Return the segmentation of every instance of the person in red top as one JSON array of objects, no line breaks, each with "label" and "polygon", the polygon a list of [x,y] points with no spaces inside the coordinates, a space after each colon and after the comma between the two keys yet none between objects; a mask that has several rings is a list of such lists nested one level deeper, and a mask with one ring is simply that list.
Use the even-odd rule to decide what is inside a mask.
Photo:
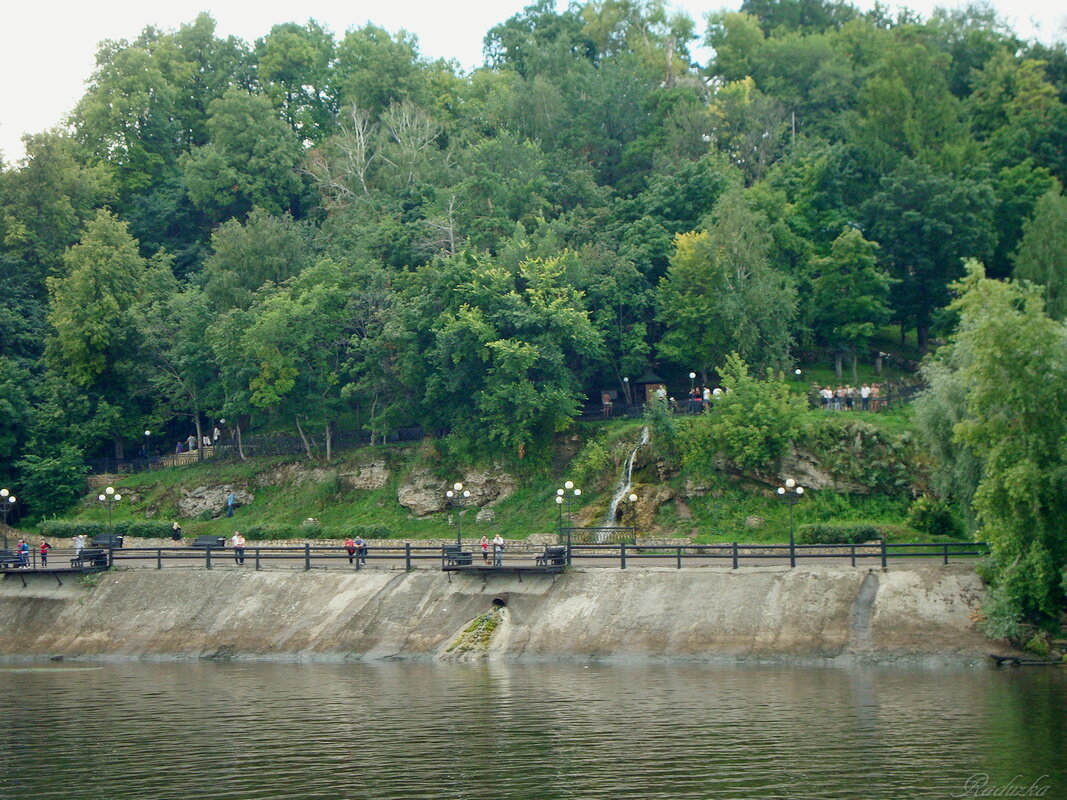
[{"label": "person in red top", "polygon": [[47,561],[48,553],[52,546],[46,541],[42,540],[39,550],[40,558],[42,567],[47,566]]},{"label": "person in red top", "polygon": [[344,541],[344,546],[348,554],[348,557],[350,564],[353,563],[356,550],[356,546],[354,540],[350,537]]}]

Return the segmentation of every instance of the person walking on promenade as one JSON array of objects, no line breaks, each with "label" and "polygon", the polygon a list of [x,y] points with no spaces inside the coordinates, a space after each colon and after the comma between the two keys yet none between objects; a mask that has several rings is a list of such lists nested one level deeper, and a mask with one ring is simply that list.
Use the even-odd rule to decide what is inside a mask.
[{"label": "person walking on promenade", "polygon": [[231,544],[234,550],[235,563],[238,564],[243,565],[245,556],[244,549],[246,541],[240,531],[234,531],[233,535],[231,538]]},{"label": "person walking on promenade", "polygon": [[505,542],[501,535],[497,533],[492,541],[494,557],[494,566],[502,566],[502,560]]},{"label": "person walking on promenade", "polygon": [[489,565],[489,540],[487,536],[483,535],[480,541],[480,545],[483,557],[483,562],[485,565]]},{"label": "person walking on promenade", "polygon": [[232,517],[236,503],[236,496],[232,489],[227,492],[226,499],[227,517]]},{"label": "person walking on promenade", "polygon": [[28,568],[29,548],[28,544],[26,543],[24,539],[18,539],[17,550],[19,557],[19,568]]},{"label": "person walking on promenade", "polygon": [[172,541],[177,542],[181,541],[182,537],[182,530],[178,522],[173,522],[171,532],[171,537]]},{"label": "person walking on promenade", "polygon": [[356,553],[356,545],[354,540],[350,537],[345,540],[343,545],[347,551],[349,563],[354,563],[354,557]]},{"label": "person walking on promenade", "polygon": [[40,558],[42,567],[47,567],[47,562],[48,554],[52,546],[47,541],[42,539],[39,549]]},{"label": "person walking on promenade", "polygon": [[354,538],[354,543],[356,547],[356,555],[361,565],[365,566],[366,562],[367,548],[366,541],[362,536],[358,535]]},{"label": "person walking on promenade", "polygon": [[85,546],[86,538],[83,534],[78,534],[74,536],[72,541],[75,553],[75,559],[80,558],[81,553]]}]

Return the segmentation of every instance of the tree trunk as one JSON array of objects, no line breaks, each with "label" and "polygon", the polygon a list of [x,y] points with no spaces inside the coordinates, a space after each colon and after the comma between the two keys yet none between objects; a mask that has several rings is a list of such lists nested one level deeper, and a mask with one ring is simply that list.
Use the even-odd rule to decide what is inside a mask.
[{"label": "tree trunk", "polygon": [[377,392],[375,392],[372,398],[369,423],[370,431],[370,445],[373,446],[377,443],[377,436],[375,424],[375,418],[376,410],[379,398]]},{"label": "tree trunk", "polygon": [[882,372],[883,364],[883,355],[882,351],[878,351],[875,361],[875,370],[877,376],[881,376]]},{"label": "tree trunk", "polygon": [[325,424],[325,429],[324,433],[325,441],[325,453],[327,462],[331,461],[332,457],[332,428],[328,419]]},{"label": "tree trunk", "polygon": [[906,343],[906,332],[905,323],[902,321],[900,324],[900,345],[903,349]]},{"label": "tree trunk", "polygon": [[929,327],[926,325],[919,325],[917,328],[917,342],[920,354],[925,354],[927,351],[929,335]]},{"label": "tree trunk", "polygon": [[841,353],[837,352],[834,357],[834,363],[836,376],[840,380],[843,374],[843,357]]},{"label": "tree trunk", "polygon": [[198,411],[194,413],[194,417],[196,432],[196,441],[198,457],[198,461],[202,461],[204,457],[204,452],[201,419]]},{"label": "tree trunk", "polygon": [[299,418],[298,414],[294,416],[297,428],[305,449],[307,456],[309,460],[313,459],[313,455],[311,449],[310,444],[303,430]]},{"label": "tree trunk", "polygon": [[242,461],[247,460],[243,450],[243,446],[241,432],[240,418],[239,415],[235,423],[235,429],[236,433],[237,445],[239,456]]},{"label": "tree trunk", "polygon": [[858,374],[857,365],[858,357],[854,352],[851,356],[852,368],[852,373],[853,381],[854,385],[859,383],[858,378]]},{"label": "tree trunk", "polygon": [[124,459],[124,443],[120,435],[114,435],[113,437],[114,451],[116,460]]}]

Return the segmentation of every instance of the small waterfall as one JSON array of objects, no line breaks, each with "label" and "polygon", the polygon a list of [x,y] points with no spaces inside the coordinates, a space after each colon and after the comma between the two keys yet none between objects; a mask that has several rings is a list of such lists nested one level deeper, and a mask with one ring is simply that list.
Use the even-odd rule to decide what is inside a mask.
[{"label": "small waterfall", "polygon": [[632,487],[632,475],[634,462],[639,449],[650,441],[649,427],[642,427],[641,435],[638,442],[624,463],[620,478],[619,486],[612,499],[603,525],[610,526],[615,526],[617,522],[618,505],[625,499]]}]

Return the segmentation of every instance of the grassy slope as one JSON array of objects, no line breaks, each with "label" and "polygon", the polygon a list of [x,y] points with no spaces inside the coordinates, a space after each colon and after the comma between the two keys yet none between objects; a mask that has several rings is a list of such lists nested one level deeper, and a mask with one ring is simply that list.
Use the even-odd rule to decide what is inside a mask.
[{"label": "grassy slope", "polygon": [[[135,518],[177,519],[177,503],[182,491],[205,485],[232,484],[249,488],[255,495],[254,503],[239,510],[235,519],[180,520],[187,535],[228,535],[235,527],[257,523],[296,523],[313,516],[328,528],[372,524],[386,526],[395,538],[449,538],[457,533],[445,513],[418,519],[396,501],[402,474],[426,456],[424,449],[408,446],[386,446],[345,452],[331,465],[312,464],[294,457],[260,459],[242,462],[196,464],[122,478],[116,484],[127,499],[116,510],[116,519]],[[686,501],[693,517],[680,516],[674,503],[664,504],[657,518],[655,533],[665,536],[693,536],[699,542],[734,541],[757,542],[787,541],[789,530],[789,510],[770,494],[741,487],[724,476],[711,484],[707,493]],[[495,520],[477,524],[473,508],[463,512],[464,537],[499,533],[510,539],[555,531],[559,510],[554,501],[555,489],[568,477],[580,478],[585,489],[581,505],[574,505],[575,516],[588,523],[600,520],[619,478],[614,463],[595,476],[579,477],[562,447],[551,475],[520,479],[520,489],[495,507]],[[865,522],[893,526],[895,541],[927,539],[906,527],[904,521],[910,497],[854,496],[822,491],[812,492],[794,508],[794,522]],[[629,452],[643,424],[640,420],[607,420],[580,425],[579,436],[583,441],[599,434],[617,457]],[[387,487],[372,491],[344,489],[335,476],[338,471],[373,458],[387,460],[393,474]],[[895,435],[911,429],[911,412],[907,407],[880,414],[851,413]],[[289,464],[325,471],[324,479],[302,481],[284,480],[260,486],[256,477]],[[71,514],[74,518],[104,520],[107,514],[91,497]],[[638,493],[652,491],[658,481],[651,468],[634,476]],[[686,481],[683,476],[672,479],[672,486],[681,491]],[[755,516],[763,521],[755,528],[745,522]],[[827,413],[815,408],[807,413],[814,418]]]}]

